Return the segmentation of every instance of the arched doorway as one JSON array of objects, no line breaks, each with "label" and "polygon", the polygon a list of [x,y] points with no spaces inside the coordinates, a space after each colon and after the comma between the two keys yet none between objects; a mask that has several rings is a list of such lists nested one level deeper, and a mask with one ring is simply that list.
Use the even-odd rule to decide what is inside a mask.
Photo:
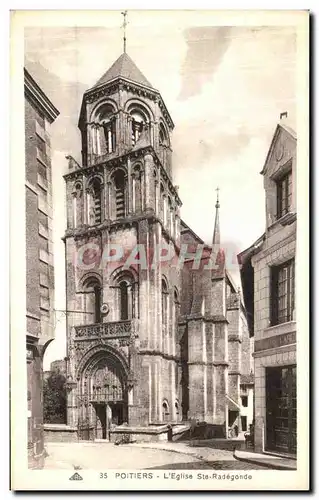
[{"label": "arched doorway", "polygon": [[89,403],[85,412],[84,419],[94,430],[94,437],[97,439],[109,439],[110,430],[116,426],[128,421],[127,406],[127,371],[120,358],[112,353],[105,350],[101,350],[94,354],[89,360],[82,374],[82,381],[81,388],[83,397]]},{"label": "arched doorway", "polygon": [[126,414],[127,406],[124,381],[121,371],[121,367],[110,359],[110,358],[101,358],[92,372],[90,388],[90,401],[94,408],[96,413],[96,438],[108,439],[108,434],[112,426],[121,425],[126,419]]}]

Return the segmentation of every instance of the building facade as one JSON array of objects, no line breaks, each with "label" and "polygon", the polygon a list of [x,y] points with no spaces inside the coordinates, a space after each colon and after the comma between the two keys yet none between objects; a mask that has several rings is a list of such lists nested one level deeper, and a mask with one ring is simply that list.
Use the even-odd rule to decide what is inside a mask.
[{"label": "building facade", "polygon": [[297,139],[294,131],[282,120],[276,128],[263,170],[266,211],[266,231],[252,246],[240,254],[241,272],[246,307],[249,314],[250,327],[254,334],[255,392],[255,451],[271,451],[296,455],[296,420],[297,416],[296,383],[296,331],[295,298],[296,232],[296,151]]},{"label": "building facade", "polygon": [[26,332],[28,399],[28,449],[29,467],[40,467],[43,462],[43,419],[42,396],[42,365],[44,352],[47,346],[54,337],[54,278],[52,236],[52,180],[50,150],[50,137],[49,132],[51,123],[55,120],[59,113],[25,68],[24,73],[25,114],[25,185],[26,207],[26,286],[27,290],[26,299]]},{"label": "building facade", "polygon": [[43,378],[45,379],[49,378],[52,373],[59,373],[64,376],[66,375],[66,360],[64,359],[60,360],[56,360],[50,363],[50,370],[47,370],[43,372]]},{"label": "building facade", "polygon": [[241,427],[243,432],[249,432],[253,424],[254,418],[254,376],[252,372],[250,375],[242,375],[240,385],[241,409]]},{"label": "building facade", "polygon": [[[168,424],[176,424],[189,419],[206,422],[212,435],[227,435],[229,411],[229,405],[233,405],[240,423],[240,377],[243,364],[241,358],[243,339],[248,333],[242,301],[225,267],[225,259],[220,247],[218,208],[217,202],[213,247],[207,247],[181,219],[181,202],[173,178],[171,135],[174,125],[160,93],[153,87],[125,52],[115,62],[96,84],[84,94],[79,120],[82,142],[82,166],[69,156],[69,170],[65,176],[67,204],[67,227],[64,239],[66,253],[68,426],[76,431],[80,438],[111,438],[121,424],[125,423],[128,432],[139,432],[150,438],[164,431]],[[198,262],[198,245],[202,248],[198,270],[193,268]],[[218,263],[216,270],[208,266],[213,257]]]}]

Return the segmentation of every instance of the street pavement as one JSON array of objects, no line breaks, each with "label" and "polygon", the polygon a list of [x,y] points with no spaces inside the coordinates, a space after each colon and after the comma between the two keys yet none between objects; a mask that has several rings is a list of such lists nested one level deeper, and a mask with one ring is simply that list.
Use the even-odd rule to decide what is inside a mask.
[{"label": "street pavement", "polygon": [[260,465],[253,465],[235,459],[232,451],[190,446],[187,442],[179,443],[138,443],[117,446],[107,442],[79,442],[75,443],[47,443],[46,448],[48,455],[45,462],[45,469],[88,469],[102,472],[111,469],[140,469],[144,470],[159,469],[173,470],[182,469],[207,469],[230,470],[265,470],[266,468]]}]

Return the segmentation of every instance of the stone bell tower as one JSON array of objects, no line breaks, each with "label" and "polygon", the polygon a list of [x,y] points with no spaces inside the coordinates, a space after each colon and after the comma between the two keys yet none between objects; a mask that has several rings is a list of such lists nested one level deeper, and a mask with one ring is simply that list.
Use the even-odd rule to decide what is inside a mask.
[{"label": "stone bell tower", "polygon": [[67,227],[65,235],[66,262],[68,390],[68,424],[78,429],[79,438],[111,438],[117,427],[126,421],[129,428],[176,422],[181,419],[180,356],[177,334],[177,323],[179,314],[180,278],[178,267],[167,265],[160,252],[163,246],[172,259],[177,256],[180,243],[180,199],[172,180],[171,135],[174,125],[160,93],[154,89],[125,51],[97,82],[94,86],[84,93],[78,126],[81,132],[82,148],[82,166],[69,156],[69,169],[65,176],[67,204]]}]

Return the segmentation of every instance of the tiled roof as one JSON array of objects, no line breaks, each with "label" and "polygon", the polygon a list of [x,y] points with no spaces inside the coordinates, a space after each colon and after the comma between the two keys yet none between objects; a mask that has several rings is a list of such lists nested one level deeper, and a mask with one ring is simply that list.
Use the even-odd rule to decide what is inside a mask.
[{"label": "tiled roof", "polygon": [[110,82],[116,78],[121,77],[135,82],[148,87],[153,88],[151,84],[137,67],[130,57],[124,52],[104,74],[97,82],[94,87]]}]

